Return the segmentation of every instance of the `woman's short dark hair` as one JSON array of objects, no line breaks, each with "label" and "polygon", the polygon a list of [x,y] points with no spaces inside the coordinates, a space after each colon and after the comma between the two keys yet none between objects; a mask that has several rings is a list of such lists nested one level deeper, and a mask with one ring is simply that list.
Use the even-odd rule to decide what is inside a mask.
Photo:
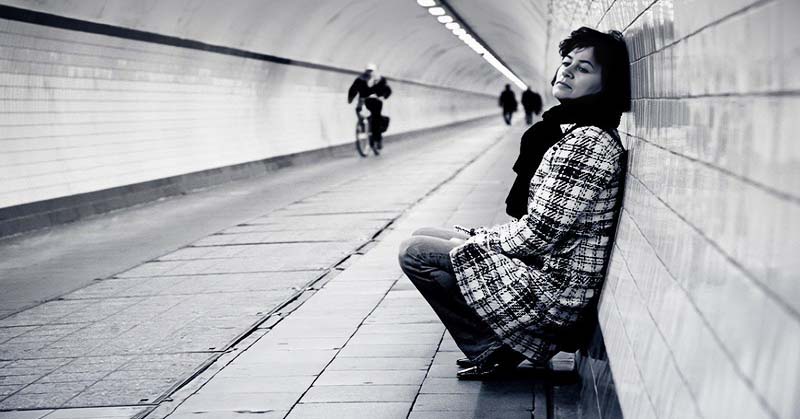
[{"label": "woman's short dark hair", "polygon": [[631,91],[630,68],[630,61],[626,45],[622,33],[613,30],[605,33],[586,27],[582,27],[570,33],[568,38],[561,41],[559,45],[559,54],[564,57],[577,48],[583,48],[594,47],[594,58],[602,68],[602,90],[600,94],[608,101],[610,106],[614,106],[619,112],[626,112],[630,110]]}]

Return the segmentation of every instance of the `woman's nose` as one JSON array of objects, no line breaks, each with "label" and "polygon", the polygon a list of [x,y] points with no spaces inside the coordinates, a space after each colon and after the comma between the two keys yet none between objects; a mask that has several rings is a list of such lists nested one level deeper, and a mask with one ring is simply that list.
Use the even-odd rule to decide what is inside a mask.
[{"label": "woman's nose", "polygon": [[569,78],[571,78],[570,79],[574,77],[571,67],[564,67],[561,72],[562,76],[562,77]]}]

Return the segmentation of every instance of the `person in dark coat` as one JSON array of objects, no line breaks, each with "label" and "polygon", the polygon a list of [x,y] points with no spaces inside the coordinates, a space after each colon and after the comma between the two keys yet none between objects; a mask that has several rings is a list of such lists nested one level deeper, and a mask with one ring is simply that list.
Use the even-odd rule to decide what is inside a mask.
[{"label": "person in dark coat", "polygon": [[369,95],[365,100],[365,105],[370,112],[370,123],[373,128],[372,133],[371,141],[379,151],[382,149],[382,134],[387,128],[389,118],[382,115],[383,103],[382,99],[388,99],[392,92],[387,79],[381,76],[377,80],[370,88]]},{"label": "person in dark coat", "polygon": [[514,94],[509,84],[506,84],[505,89],[501,94],[498,101],[499,106],[503,108],[503,119],[507,125],[511,125],[511,120],[513,113],[517,111],[518,104]]},{"label": "person in dark coat", "polygon": [[356,113],[359,115],[364,104],[364,100],[369,96],[372,84],[374,84],[373,75],[376,69],[376,65],[369,63],[366,67],[364,71],[353,81],[348,91],[348,104],[352,102],[357,96],[358,98],[356,109]]},{"label": "person in dark coat", "polygon": [[542,106],[542,102],[541,98],[539,94],[534,92],[528,86],[521,96],[521,102],[525,113],[526,119],[526,123],[530,126],[533,122],[532,116],[534,113],[538,116],[541,111]]},{"label": "person in dark coat", "polygon": [[382,132],[386,130],[388,123],[388,117],[384,118],[382,114],[383,103],[381,98],[386,99],[390,96],[392,92],[385,77],[377,77],[375,73],[376,71],[376,66],[370,63],[366,67],[365,71],[356,78],[351,85],[348,91],[348,103],[350,103],[357,97],[356,113],[361,119],[361,112],[364,105],[370,113],[370,123],[371,128],[370,144],[379,151],[382,147]]},{"label": "person in dark coat", "polygon": [[543,119],[530,129],[531,140],[551,144],[540,161],[529,161],[521,154],[517,163],[526,169],[518,176],[527,176],[530,165],[536,168],[514,199],[527,202],[521,218],[493,226],[468,229],[466,233],[439,228],[419,229],[401,245],[399,260],[403,271],[432,307],[466,357],[456,361],[463,369],[456,374],[459,379],[477,380],[502,377],[525,359],[541,367],[560,350],[574,351],[596,309],[610,257],[617,220],[620,212],[628,156],[616,131],[622,113],[630,110],[630,61],[622,33],[615,31],[604,33],[582,26],[558,45],[562,61],[551,84],[553,96],[561,103],[544,113]]}]

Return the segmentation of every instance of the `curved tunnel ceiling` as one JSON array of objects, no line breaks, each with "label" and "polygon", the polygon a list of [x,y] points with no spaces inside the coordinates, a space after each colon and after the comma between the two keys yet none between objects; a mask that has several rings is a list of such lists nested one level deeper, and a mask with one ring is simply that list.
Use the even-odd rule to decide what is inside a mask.
[{"label": "curved tunnel ceiling", "polygon": [[549,70],[544,68],[546,58],[548,14],[548,0],[518,0],[501,2],[481,0],[446,0],[447,4],[457,12],[460,16],[503,61],[519,77],[534,89],[550,82]]},{"label": "curved tunnel ceiling", "polygon": [[[360,71],[368,61],[377,63],[381,72],[389,77],[495,95],[508,80],[454,36],[413,0],[297,0],[291,1],[259,0],[4,0],[3,4],[94,22],[107,24],[301,61]],[[541,82],[547,31],[546,18],[546,0],[489,2],[482,0],[449,0],[448,4],[511,69],[528,84],[539,86]]]}]

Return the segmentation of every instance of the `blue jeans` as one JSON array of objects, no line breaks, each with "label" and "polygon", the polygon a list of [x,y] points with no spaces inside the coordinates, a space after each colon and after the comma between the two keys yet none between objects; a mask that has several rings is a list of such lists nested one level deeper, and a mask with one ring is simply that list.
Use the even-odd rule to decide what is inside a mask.
[{"label": "blue jeans", "polygon": [[414,232],[412,237],[403,242],[400,249],[399,260],[401,268],[431,306],[452,336],[456,344],[469,359],[477,363],[483,362],[487,357],[505,345],[492,330],[466,302],[457,284],[449,253],[469,236],[442,228],[423,228]]}]

